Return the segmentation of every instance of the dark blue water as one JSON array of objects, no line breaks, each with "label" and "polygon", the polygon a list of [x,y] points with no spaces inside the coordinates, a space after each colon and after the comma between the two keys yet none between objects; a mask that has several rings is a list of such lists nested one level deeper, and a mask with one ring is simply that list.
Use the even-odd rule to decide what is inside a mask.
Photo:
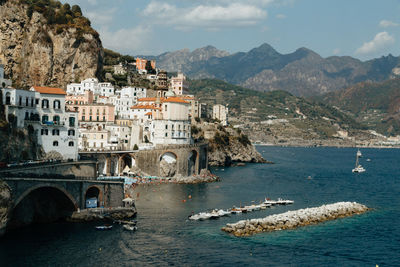
[{"label": "dark blue water", "polygon": [[[355,159],[356,149],[257,147],[266,158],[273,161],[275,165],[249,164],[243,167],[235,167],[213,170],[222,177],[222,182],[198,185],[163,185],[139,188],[138,211],[138,232],[125,232],[117,225],[112,231],[100,232],[94,230],[94,224],[74,224],[62,223],[42,226],[32,226],[9,234],[0,240],[0,266],[214,266],[376,266],[400,266],[400,185],[399,150],[389,149],[361,149],[364,156],[361,161],[367,172],[360,174],[351,174]],[[225,224],[248,218],[257,218],[290,210],[316,206],[339,201],[356,201],[375,209],[366,214],[287,231],[261,234],[246,238],[237,238],[220,231]],[[263,199],[266,195],[273,199],[280,197],[293,199],[296,204],[208,221],[188,221],[187,216],[193,211],[198,212],[214,208],[228,208],[234,205],[246,204]]]}]

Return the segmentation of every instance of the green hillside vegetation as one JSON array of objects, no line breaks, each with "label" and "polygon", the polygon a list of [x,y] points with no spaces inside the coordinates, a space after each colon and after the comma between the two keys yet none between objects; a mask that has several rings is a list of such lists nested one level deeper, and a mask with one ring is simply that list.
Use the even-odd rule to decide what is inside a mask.
[{"label": "green hillside vegetation", "polygon": [[76,28],[78,37],[86,33],[94,35],[97,39],[99,37],[98,33],[92,28],[90,20],[83,16],[81,9],[78,5],[73,5],[72,7],[67,3],[63,4],[59,1],[49,0],[19,0],[19,3],[23,4],[28,6],[27,11],[27,16],[31,19],[33,12],[37,12],[43,15],[47,20],[48,25],[54,26],[57,34],[63,33],[64,29],[71,28]]},{"label": "green hillside vegetation", "polygon": [[336,124],[350,132],[357,129],[366,129],[363,125],[359,123],[352,118],[337,109],[322,103],[295,96],[287,92],[283,91],[261,92],[248,89],[218,80],[212,79],[205,79],[201,80],[190,80],[190,90],[200,101],[209,104],[210,107],[215,104],[229,105],[229,116],[238,118],[240,122],[260,122],[268,120],[270,118],[287,119],[298,128],[304,131],[310,130],[316,132],[320,137],[325,138],[331,137],[336,133],[337,129]]},{"label": "green hillside vegetation", "polygon": [[394,79],[379,83],[364,82],[340,91],[328,94],[318,99],[324,102],[338,107],[352,116],[361,122],[366,124],[371,128],[375,129],[379,132],[386,135],[396,135],[400,134],[400,116],[399,112],[400,108],[400,79]]},{"label": "green hillside vegetation", "polygon": [[135,58],[133,56],[127,55],[123,55],[119,53],[109,49],[104,48],[104,65],[108,66],[115,65],[121,63],[125,64],[135,62]]}]

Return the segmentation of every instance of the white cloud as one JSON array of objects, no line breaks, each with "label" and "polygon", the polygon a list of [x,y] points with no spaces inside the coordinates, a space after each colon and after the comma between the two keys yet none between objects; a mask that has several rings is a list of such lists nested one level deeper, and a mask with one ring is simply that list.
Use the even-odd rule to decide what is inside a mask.
[{"label": "white cloud", "polygon": [[283,14],[277,14],[276,17],[278,19],[285,19],[287,16]]},{"label": "white cloud", "polygon": [[[253,25],[267,17],[267,11],[257,5],[245,4],[235,2],[224,5],[201,5],[185,7],[179,7],[166,3],[153,1],[143,10],[143,15],[149,18],[154,23],[164,25],[166,24],[175,26],[175,28],[183,30],[197,27],[201,27],[210,30],[216,30],[225,27],[239,27]],[[256,1],[260,4],[262,2],[271,2],[269,1]],[[255,2],[255,0],[249,2]]]},{"label": "white cloud", "polygon": [[377,52],[385,48],[390,45],[394,44],[395,40],[393,36],[388,34],[385,30],[384,32],[377,33],[373,40],[369,42],[365,42],[361,47],[357,49],[355,53],[357,54],[364,55],[371,54],[375,52]]},{"label": "white cloud", "polygon": [[382,20],[381,22],[380,20],[379,26],[384,28],[391,27],[396,27],[400,25],[400,24],[390,21],[386,20]]},{"label": "white cloud", "polygon": [[115,7],[110,9],[104,10],[95,10],[87,12],[85,14],[94,24],[101,25],[106,25],[111,23],[115,14],[117,10]]},{"label": "white cloud", "polygon": [[104,47],[108,48],[124,53],[128,53],[134,51],[138,54],[149,53],[147,48],[151,42],[152,31],[150,27],[138,26],[137,27],[126,29],[121,29],[115,32],[110,31],[109,29],[105,27],[100,29],[99,31]]}]

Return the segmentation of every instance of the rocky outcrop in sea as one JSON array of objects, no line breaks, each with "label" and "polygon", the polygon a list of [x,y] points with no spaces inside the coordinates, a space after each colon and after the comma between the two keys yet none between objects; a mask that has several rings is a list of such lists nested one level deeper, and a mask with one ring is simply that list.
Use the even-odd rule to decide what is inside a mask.
[{"label": "rocky outcrop in sea", "polygon": [[268,232],[280,230],[293,229],[298,227],[320,223],[322,222],[355,215],[363,213],[369,210],[369,208],[361,204],[354,202],[339,202],[334,204],[324,205],[319,207],[303,209],[293,211],[289,211],[284,213],[271,215],[264,218],[247,220],[242,220],[236,223],[228,224],[221,229],[224,231],[230,233],[238,237],[248,236],[263,232]]}]

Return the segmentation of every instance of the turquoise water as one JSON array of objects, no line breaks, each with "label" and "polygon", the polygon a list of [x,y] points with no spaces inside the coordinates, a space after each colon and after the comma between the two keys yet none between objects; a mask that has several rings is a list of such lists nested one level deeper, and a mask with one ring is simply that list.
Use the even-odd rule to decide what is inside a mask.
[{"label": "turquoise water", "polygon": [[[362,149],[363,155],[361,162],[368,172],[352,175],[351,170],[354,166],[356,149],[347,148],[297,148],[257,147],[265,158],[277,163],[272,165],[260,164],[248,164],[242,167],[218,168],[213,171],[222,178],[222,182],[197,185],[173,185],[143,186],[138,189],[138,232],[124,232],[118,224],[112,231],[100,232],[94,230],[94,224],[73,224],[63,223],[33,226],[10,233],[0,240],[0,266],[210,266],[376,266],[400,266],[400,229],[398,221],[400,217],[400,170],[399,166],[400,150],[390,149]],[[339,201],[356,201],[374,209],[366,214],[287,231],[261,234],[246,238],[237,238],[220,231],[225,224],[248,218],[258,218],[295,209],[318,206]],[[280,197],[294,200],[295,204],[239,215],[234,215],[210,221],[188,221],[187,217],[192,211],[199,212],[214,208],[227,208],[260,200],[267,196],[273,199]]]}]

